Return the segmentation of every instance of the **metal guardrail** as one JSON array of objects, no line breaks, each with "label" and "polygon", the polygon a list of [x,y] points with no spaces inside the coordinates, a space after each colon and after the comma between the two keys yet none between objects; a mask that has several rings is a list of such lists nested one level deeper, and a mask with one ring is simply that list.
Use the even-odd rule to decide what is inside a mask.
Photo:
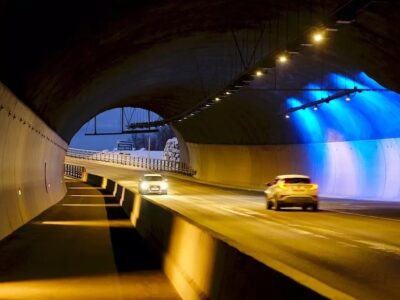
[{"label": "metal guardrail", "polygon": [[83,174],[86,170],[85,171],[85,167],[76,165],[68,164],[64,164],[64,176],[66,176],[76,178],[82,178]]},{"label": "metal guardrail", "polygon": [[178,162],[159,159],[154,159],[150,158],[142,157],[131,156],[126,154],[108,153],[86,150],[81,149],[69,148],[67,152],[67,156],[75,158],[82,159],[97,161],[108,162],[122,165],[126,165],[144,169],[159,171],[166,171],[179,173],[191,176],[197,172],[194,170],[184,162]]}]

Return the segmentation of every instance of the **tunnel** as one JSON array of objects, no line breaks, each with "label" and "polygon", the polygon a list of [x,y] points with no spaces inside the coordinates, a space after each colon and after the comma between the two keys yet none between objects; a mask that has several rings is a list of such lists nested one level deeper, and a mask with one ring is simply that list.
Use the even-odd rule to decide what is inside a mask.
[{"label": "tunnel", "polygon": [[[0,240],[62,199],[66,192],[63,176],[63,165],[69,142],[82,125],[101,112],[114,108],[128,106],[151,110],[159,115],[174,129],[185,152],[184,159],[197,173],[193,176],[199,181],[248,189],[261,189],[278,174],[290,173],[309,174],[319,185],[323,196],[360,200],[385,200],[398,202],[400,193],[400,126],[398,120],[400,109],[400,62],[398,54],[400,33],[397,24],[400,6],[397,1],[332,0],[286,1],[237,1],[233,0],[207,1],[74,1],[56,1],[0,0],[1,43],[0,52]],[[311,36],[316,31],[324,35],[320,44]]]}]

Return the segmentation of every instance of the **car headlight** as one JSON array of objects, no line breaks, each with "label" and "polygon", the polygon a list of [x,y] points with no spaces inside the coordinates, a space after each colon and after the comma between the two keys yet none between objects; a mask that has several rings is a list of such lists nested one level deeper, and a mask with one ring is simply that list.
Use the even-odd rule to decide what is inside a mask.
[{"label": "car headlight", "polygon": [[168,189],[168,183],[166,182],[162,182],[160,185],[161,189],[165,190]]},{"label": "car headlight", "polygon": [[149,184],[146,182],[141,182],[140,184],[140,188],[144,190],[148,189],[149,188]]}]

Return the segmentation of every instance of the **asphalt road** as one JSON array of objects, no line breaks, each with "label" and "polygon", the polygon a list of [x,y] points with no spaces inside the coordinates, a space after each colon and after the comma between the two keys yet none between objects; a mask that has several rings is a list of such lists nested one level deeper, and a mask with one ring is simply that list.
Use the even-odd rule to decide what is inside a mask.
[{"label": "asphalt road", "polygon": [[104,190],[96,189],[79,181],[67,180],[68,193],[65,198],[0,242],[0,299],[62,299],[107,300],[111,299],[174,300],[180,298],[162,271],[160,259],[149,248],[133,227],[123,210],[111,195],[107,195]]},{"label": "asphalt road", "polygon": [[[263,194],[214,187],[169,176],[169,194],[165,196],[147,196],[151,199],[177,211],[212,231],[243,252],[307,285],[331,295],[333,291],[343,292],[342,297],[348,296],[359,299],[400,299],[400,202],[394,202],[327,199],[322,199],[319,212],[306,212],[295,209],[289,209],[277,212],[266,210]],[[118,181],[128,188],[137,189],[137,180],[142,171],[136,171],[126,167],[115,167],[105,163],[87,162],[72,160],[85,165],[88,171],[95,174],[100,174]]]}]

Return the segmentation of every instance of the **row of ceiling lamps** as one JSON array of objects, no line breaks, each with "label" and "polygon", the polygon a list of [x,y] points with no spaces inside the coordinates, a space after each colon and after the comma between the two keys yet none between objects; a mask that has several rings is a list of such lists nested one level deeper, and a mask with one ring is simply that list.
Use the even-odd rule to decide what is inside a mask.
[{"label": "row of ceiling lamps", "polygon": [[[228,97],[235,91],[239,89],[244,86],[248,85],[255,77],[262,77],[267,72],[263,69],[258,69],[254,71],[253,70],[252,75],[245,75],[240,78],[226,88],[223,93],[209,100],[204,104],[200,107],[193,111],[191,111],[184,116],[181,117],[176,121],[181,122],[188,119],[209,108],[213,105],[221,101],[224,97]],[[332,31],[337,31],[337,28],[321,28],[313,32],[310,37],[310,43],[301,44],[301,46],[306,47],[317,45],[321,44],[326,38],[326,33]],[[279,64],[287,64],[290,60],[290,54],[295,53],[286,51],[277,55],[276,60]]]},{"label": "row of ceiling lamps", "polygon": [[[348,95],[343,99],[347,102],[350,102],[351,100],[351,99],[350,95]],[[318,111],[319,107],[318,108],[318,103],[317,105],[315,105],[311,108],[315,111]],[[288,113],[286,113],[285,116],[286,119],[290,119],[290,114]],[[306,108],[301,108],[304,109],[308,109]],[[326,102],[326,103],[330,103],[328,102],[330,101]]]}]

